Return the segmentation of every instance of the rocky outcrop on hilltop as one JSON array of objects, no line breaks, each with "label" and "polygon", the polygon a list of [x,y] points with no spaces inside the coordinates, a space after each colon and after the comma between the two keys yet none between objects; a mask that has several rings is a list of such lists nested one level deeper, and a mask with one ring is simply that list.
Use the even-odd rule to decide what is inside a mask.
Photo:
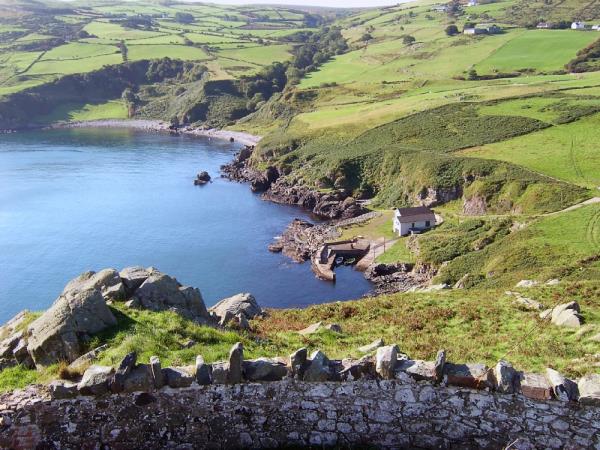
[{"label": "rocky outcrop on hilltop", "polygon": [[[128,307],[147,309],[153,311],[172,311],[198,323],[214,323],[214,318],[208,313],[199,289],[181,285],[176,279],[153,268],[130,267],[118,272],[114,269],[105,269],[98,272],[86,272],[70,281],[49,309],[27,326],[30,313],[25,311],[18,314],[0,329],[0,370],[13,365],[20,364],[31,367],[45,367],[62,361],[70,363],[80,358],[87,349],[87,344],[92,336],[117,324],[117,320],[109,307],[110,302],[123,301]],[[255,306],[259,308],[254,299]]]},{"label": "rocky outcrop on hilltop", "polygon": [[81,355],[82,343],[93,335],[118,323],[108,306],[99,289],[87,288],[80,289],[76,287],[64,291],[49,309],[29,326],[27,333],[27,351],[33,360],[36,366],[47,366],[62,361],[72,362]]}]

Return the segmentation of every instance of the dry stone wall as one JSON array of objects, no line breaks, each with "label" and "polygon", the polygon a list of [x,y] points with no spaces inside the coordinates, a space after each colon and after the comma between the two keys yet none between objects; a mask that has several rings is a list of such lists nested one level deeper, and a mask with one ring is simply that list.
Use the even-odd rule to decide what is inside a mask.
[{"label": "dry stone wall", "polygon": [[600,408],[571,402],[535,401],[520,395],[502,395],[497,393],[421,382],[407,378],[399,380],[380,380],[308,383],[290,379],[268,383],[247,383],[232,385],[191,386],[183,389],[164,388],[154,392],[141,392],[48,401],[37,388],[0,397],[0,447],[5,448],[107,448],[116,449],[143,448],[147,449],[170,448],[270,448],[287,446],[405,448],[484,448],[499,449],[508,447],[521,449],[540,448],[600,448]]}]

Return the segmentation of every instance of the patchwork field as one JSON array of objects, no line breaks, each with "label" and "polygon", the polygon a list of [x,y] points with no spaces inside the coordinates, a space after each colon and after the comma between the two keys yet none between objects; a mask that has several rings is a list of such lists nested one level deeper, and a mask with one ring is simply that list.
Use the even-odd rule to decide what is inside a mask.
[{"label": "patchwork field", "polygon": [[116,6],[93,6],[86,10],[73,9],[71,14],[45,16],[39,25],[15,26],[0,19],[0,95],[14,92],[43,83],[50,77],[94,71],[107,65],[130,61],[168,57],[192,61],[213,61],[213,72],[218,73],[220,78],[254,74],[262,67],[276,61],[285,61],[291,58],[289,45],[280,41],[299,31],[315,31],[306,24],[306,13],[289,9],[280,9],[267,7],[242,8],[201,5],[175,5],[167,6],[137,4]]}]

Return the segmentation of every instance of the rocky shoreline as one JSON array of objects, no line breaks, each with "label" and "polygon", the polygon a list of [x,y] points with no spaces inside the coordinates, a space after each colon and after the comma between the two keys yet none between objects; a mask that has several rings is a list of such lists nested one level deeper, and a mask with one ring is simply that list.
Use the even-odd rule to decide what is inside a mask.
[{"label": "rocky shoreline", "polygon": [[263,171],[256,170],[250,165],[251,157],[254,151],[254,146],[247,146],[236,154],[232,162],[221,167],[223,176],[234,181],[249,183],[253,192],[262,193],[261,198],[275,203],[300,206],[320,218],[328,220],[353,218],[368,212],[348,193],[341,190],[329,192],[322,192],[297,183],[295,180],[289,178],[276,167],[270,166]]}]

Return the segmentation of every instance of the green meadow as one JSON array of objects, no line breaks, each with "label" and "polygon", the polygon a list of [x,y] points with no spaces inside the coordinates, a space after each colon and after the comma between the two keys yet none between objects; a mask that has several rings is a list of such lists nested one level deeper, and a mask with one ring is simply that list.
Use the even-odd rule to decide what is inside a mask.
[{"label": "green meadow", "polygon": [[600,152],[598,146],[600,138],[600,115],[594,115],[572,123],[556,126],[530,134],[468,150],[464,152],[470,156],[508,161],[527,167],[534,171],[577,184],[594,189],[600,187]]}]

